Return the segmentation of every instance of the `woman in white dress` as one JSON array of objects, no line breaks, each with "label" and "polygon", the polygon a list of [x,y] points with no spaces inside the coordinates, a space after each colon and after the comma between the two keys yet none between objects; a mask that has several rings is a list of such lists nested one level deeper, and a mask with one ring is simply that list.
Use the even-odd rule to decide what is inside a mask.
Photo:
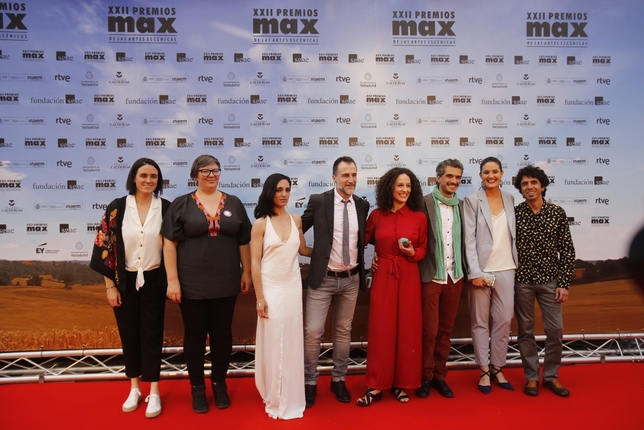
[{"label": "woman in white dress", "polygon": [[307,247],[303,234],[301,216],[287,213],[286,208],[289,200],[291,187],[290,177],[277,173],[269,176],[266,180],[254,213],[256,219],[251,234],[251,271],[257,301],[256,308],[258,317],[256,337],[255,376],[256,386],[264,402],[267,414],[274,419],[287,419],[302,418],[305,407],[303,351],[303,331],[302,286],[298,255],[311,256],[312,248]]}]

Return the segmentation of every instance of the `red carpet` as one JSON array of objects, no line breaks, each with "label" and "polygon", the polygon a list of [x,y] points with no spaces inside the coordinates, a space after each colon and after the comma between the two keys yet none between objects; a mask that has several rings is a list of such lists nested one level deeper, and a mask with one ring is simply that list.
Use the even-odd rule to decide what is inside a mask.
[{"label": "red carpet", "polygon": [[[91,382],[0,385],[0,428],[5,429],[63,428],[70,429],[111,429],[208,428],[213,427],[231,429],[332,429],[336,428],[367,429],[419,429],[444,427],[478,429],[534,429],[571,428],[600,429],[643,428],[639,407],[644,399],[644,365],[627,363],[565,366],[560,372],[561,380],[571,391],[570,398],[560,398],[543,388],[535,399],[522,394],[523,376],[520,368],[506,369],[505,374],[517,390],[512,392],[495,387],[487,397],[476,389],[478,370],[451,371],[447,379],[455,394],[455,399],[444,399],[433,389],[428,399],[419,399],[412,395],[409,404],[397,403],[390,393],[386,393],[382,401],[367,408],[359,408],[354,403],[344,404],[337,402],[328,389],[330,377],[321,378],[315,406],[307,410],[303,419],[277,422],[266,415],[252,378],[235,378],[228,381],[232,405],[227,410],[217,410],[212,403],[212,394],[208,388],[211,410],[201,416],[191,410],[190,392],[187,380],[161,380],[163,413],[155,419],[145,419],[145,402],[135,412],[126,414],[120,410],[129,390],[129,382]],[[355,398],[365,390],[364,376],[358,375],[347,378],[347,385]],[[145,385],[142,392],[147,395],[147,389]]]}]

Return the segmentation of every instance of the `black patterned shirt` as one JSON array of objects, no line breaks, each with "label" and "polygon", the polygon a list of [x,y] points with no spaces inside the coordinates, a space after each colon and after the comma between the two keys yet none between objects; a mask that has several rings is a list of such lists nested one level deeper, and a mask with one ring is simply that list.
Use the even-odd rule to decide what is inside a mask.
[{"label": "black patterned shirt", "polygon": [[571,236],[567,217],[564,209],[556,205],[544,201],[543,206],[536,214],[524,201],[515,207],[516,221],[516,241],[519,263],[516,273],[516,282],[524,284],[545,284],[557,278],[557,287],[568,289],[574,271],[575,261],[575,251]]}]

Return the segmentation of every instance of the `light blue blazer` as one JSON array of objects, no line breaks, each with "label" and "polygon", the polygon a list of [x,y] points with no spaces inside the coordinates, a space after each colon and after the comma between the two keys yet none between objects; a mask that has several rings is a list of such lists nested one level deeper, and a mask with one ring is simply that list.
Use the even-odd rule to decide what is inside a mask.
[{"label": "light blue blazer", "polygon": [[[481,189],[465,197],[463,205],[465,242],[465,249],[469,280],[482,276],[482,271],[489,259],[493,244],[491,211],[484,190]],[[518,259],[516,247],[516,224],[514,208],[514,197],[509,193],[501,191],[505,211],[509,227],[512,245],[512,254],[515,264],[518,268]]]}]

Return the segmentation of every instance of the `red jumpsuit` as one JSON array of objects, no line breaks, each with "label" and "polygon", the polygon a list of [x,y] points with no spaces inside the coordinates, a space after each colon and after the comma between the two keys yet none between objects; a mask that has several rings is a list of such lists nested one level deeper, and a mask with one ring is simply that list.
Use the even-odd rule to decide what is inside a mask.
[{"label": "red jumpsuit", "polygon": [[[371,289],[366,380],[367,387],[374,389],[387,389],[393,387],[412,389],[420,387],[422,363],[422,317],[420,276],[417,262],[425,257],[427,250],[427,218],[421,211],[412,211],[406,205],[394,212],[377,209],[372,212],[367,221],[365,242],[374,244],[378,259],[378,267],[374,274],[373,284]],[[403,237],[408,238],[416,251],[414,257],[408,257],[399,250],[398,240]]]}]

